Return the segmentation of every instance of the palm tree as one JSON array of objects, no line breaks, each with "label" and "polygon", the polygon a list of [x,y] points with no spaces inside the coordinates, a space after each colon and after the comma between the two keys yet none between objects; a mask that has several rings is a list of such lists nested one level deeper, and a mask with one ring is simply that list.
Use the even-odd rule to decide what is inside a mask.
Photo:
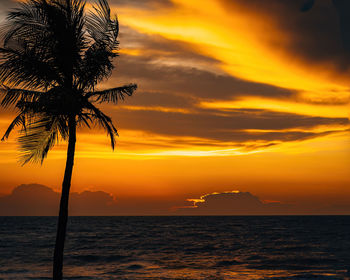
[{"label": "palm tree", "polygon": [[1,103],[3,107],[15,106],[17,113],[1,140],[7,139],[14,128],[19,127],[20,135],[18,139],[22,156],[21,160],[23,164],[30,162],[43,162],[49,151],[59,140],[68,141],[67,156],[61,196],[53,265],[53,280],[62,279],[63,255],[68,215],[68,203],[74,159],[77,127],[84,126],[90,128],[94,123],[105,129],[110,139],[112,148],[115,146],[117,131],[110,117],[103,113],[96,105],[105,102],[115,103],[133,94],[138,86],[131,84],[105,90],[96,90],[95,86],[110,75],[114,67],[112,61],[117,55],[118,43],[117,38],[119,30],[118,19],[112,19],[107,0],[98,0],[90,12],[85,11],[85,0],[28,0],[8,14],[3,34],[3,45],[0,49],[0,81],[3,97]]}]

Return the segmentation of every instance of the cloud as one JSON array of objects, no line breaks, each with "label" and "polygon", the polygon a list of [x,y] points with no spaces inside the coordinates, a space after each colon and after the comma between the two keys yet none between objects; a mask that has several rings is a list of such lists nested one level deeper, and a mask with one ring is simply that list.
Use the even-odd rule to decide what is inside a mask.
[{"label": "cloud", "polygon": [[154,63],[155,57],[135,56],[122,54],[117,63],[116,72],[114,76],[109,80],[108,84],[116,84],[122,81],[137,81],[140,85],[140,90],[145,91],[153,91],[164,92],[196,98],[212,99],[219,100],[230,100],[242,96],[256,96],[282,98],[294,97],[295,91],[260,83],[245,81],[235,77],[210,71],[187,66],[181,61],[187,61],[183,59],[176,65],[163,65],[159,56],[160,63]]},{"label": "cloud", "polygon": [[228,191],[230,192],[214,193],[205,195],[200,197],[200,199],[188,199],[193,202],[193,206],[177,209],[177,213],[188,215],[263,215],[283,213],[287,213],[289,206],[278,202],[270,203],[264,203],[257,197],[248,192],[232,191]]},{"label": "cloud", "polygon": [[0,24],[3,24],[3,22],[7,15],[8,11],[12,9],[12,8],[17,6],[15,2],[17,2],[14,0],[1,0],[0,18]]},{"label": "cloud", "polygon": [[224,73],[218,66],[219,61],[213,58],[200,54],[190,45],[179,40],[174,40],[168,39],[156,34],[151,34],[141,33],[130,27],[121,24],[119,37],[120,45],[120,53],[123,58],[126,55],[131,55],[131,57],[140,57],[147,60],[150,63],[160,65],[192,67],[209,71]]},{"label": "cloud", "polygon": [[[343,202],[342,204],[330,202],[326,203],[304,202],[300,203],[296,202],[292,204],[275,201],[264,201],[249,192],[234,191],[222,192],[216,192],[204,195],[197,199],[188,199],[186,206],[173,206],[184,204],[180,198],[171,198],[161,199],[157,198],[132,196],[115,199],[112,195],[103,191],[84,191],[80,193],[72,192],[70,196],[69,216],[103,216],[126,215],[304,215],[310,214],[314,215],[345,214],[350,214],[350,203]],[[57,216],[59,204],[60,194],[52,189],[46,186],[38,184],[22,184],[13,189],[12,193],[8,195],[0,196],[0,216]]]},{"label": "cloud", "polygon": [[[182,200],[163,199],[148,197],[138,197],[137,194],[132,197],[121,197],[116,199],[110,194],[103,191],[84,191],[79,193],[75,192],[70,192],[69,209],[69,216],[103,216],[126,215],[165,215],[170,214],[169,209],[174,205],[179,204]],[[14,188],[11,194],[0,196],[0,216],[58,216],[60,193],[56,192],[52,188],[39,184],[23,184]]]},{"label": "cloud", "polygon": [[16,0],[3,0],[1,1],[2,7],[2,8],[7,9],[15,7],[17,5],[16,1],[17,2]]},{"label": "cloud", "polygon": [[[11,194],[0,197],[0,215],[5,216],[56,216],[58,213],[60,194],[52,189],[46,186],[38,184],[23,184],[13,189]],[[117,214],[116,207],[116,203],[114,199],[110,194],[100,191],[85,191],[80,193],[72,192],[70,196],[70,215],[113,215]]]},{"label": "cloud", "polygon": [[[169,0],[131,0],[133,1],[127,0],[109,0],[110,5],[115,5],[118,7],[126,6],[128,7],[133,6],[138,8],[139,9],[147,9],[149,10],[158,8],[163,7],[169,7],[173,6],[173,1]],[[92,0],[87,0],[90,2],[95,2]]]},{"label": "cloud", "polygon": [[278,40],[278,38],[273,38],[270,42],[271,47],[277,50],[287,51],[296,58],[301,59],[310,63],[318,63],[331,62],[335,64],[340,72],[349,68],[350,58],[345,49],[342,39],[342,31],[348,23],[338,17],[342,17],[349,12],[349,8],[348,1],[335,1],[344,3],[343,7],[337,12],[335,5],[331,5],[333,1],[317,1],[313,9],[306,13],[300,12],[300,8],[307,1],[303,0],[288,1],[272,0],[267,1],[253,0],[249,1],[241,0],[229,1],[231,0],[219,0],[226,9],[232,9],[239,10],[243,13],[249,14],[254,17],[258,17],[262,20],[266,20],[272,22],[276,28],[280,30],[288,40]]},{"label": "cloud", "polygon": [[336,204],[332,203],[324,204],[316,204],[313,202],[287,204],[282,202],[274,201],[263,201],[258,197],[249,192],[233,191],[229,191],[225,192],[215,192],[211,194],[202,195],[199,199],[187,199],[193,204],[190,206],[184,206],[176,208],[175,212],[180,215],[328,215],[332,214],[337,215],[346,215],[350,214],[350,204]]},{"label": "cloud", "polygon": [[[344,126],[344,130],[349,123],[349,120],[345,118],[330,118],[314,117],[288,113],[280,113],[267,110],[253,109],[234,109],[223,112],[216,110],[197,109],[196,111],[188,113],[174,112],[165,112],[154,110],[150,107],[143,110],[117,109],[119,110],[109,112],[114,118],[120,120],[118,126],[122,129],[141,130],[156,134],[172,136],[185,136],[216,140],[224,142],[234,142],[243,143],[249,141],[293,141],[307,139],[315,137],[322,136],[326,133],[333,133],[331,126]],[[310,129],[322,125],[331,127],[321,132],[315,132]],[[259,133],[250,131],[251,130],[261,130]],[[285,131],[294,129],[297,131]]]}]

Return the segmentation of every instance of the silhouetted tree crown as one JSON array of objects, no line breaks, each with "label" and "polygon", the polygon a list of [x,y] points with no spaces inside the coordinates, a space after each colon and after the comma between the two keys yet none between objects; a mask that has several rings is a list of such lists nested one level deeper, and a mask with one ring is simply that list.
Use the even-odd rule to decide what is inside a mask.
[{"label": "silhouetted tree crown", "polygon": [[127,96],[131,96],[137,86],[133,84],[104,90],[94,90],[97,84],[110,76],[114,67],[112,60],[117,56],[119,27],[117,18],[111,20],[111,13],[107,0],[99,0],[90,11],[86,11],[84,0],[29,0],[10,12],[7,18],[7,24],[3,27],[2,36],[3,45],[0,49],[0,83],[2,87],[3,98],[0,104],[4,107],[14,106],[18,113],[1,140],[7,139],[14,128],[20,126],[20,134],[19,141],[22,154],[22,164],[31,161],[43,161],[49,151],[59,139],[67,140],[69,135],[69,119],[73,120],[76,126],[90,126],[95,123],[104,128],[109,136],[113,149],[115,145],[117,131],[110,118],[99,109],[97,105],[104,102],[116,103]]}]

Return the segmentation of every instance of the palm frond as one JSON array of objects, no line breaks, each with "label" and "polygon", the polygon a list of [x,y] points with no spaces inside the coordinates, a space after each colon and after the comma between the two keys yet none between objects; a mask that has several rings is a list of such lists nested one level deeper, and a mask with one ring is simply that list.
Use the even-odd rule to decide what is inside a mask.
[{"label": "palm frond", "polygon": [[[34,65],[30,71],[37,75],[36,71],[43,69],[42,73],[47,73],[51,75],[59,85],[70,79],[73,72],[79,66],[82,51],[87,48],[84,28],[85,18],[84,11],[85,1],[81,0],[56,0],[52,1],[40,0],[31,0],[26,3],[22,3],[21,7],[9,13],[8,19],[7,30],[4,37],[4,49],[17,50],[17,56],[13,56],[13,61],[28,61],[27,56],[33,60],[26,63],[26,67],[22,67],[14,76],[18,76],[18,80],[23,80],[23,75],[17,75],[31,65]],[[9,65],[1,65],[6,68],[10,68],[13,73],[15,69]],[[37,80],[29,77],[27,80]],[[24,86],[30,86],[28,83]],[[28,52],[30,56],[26,55]]]},{"label": "palm frond", "polygon": [[17,139],[20,145],[20,149],[21,155],[20,161],[23,165],[29,162],[38,162],[42,163],[47,156],[49,150],[53,148],[56,143],[58,143],[60,138],[67,140],[69,135],[67,119],[60,117],[56,116],[38,115],[28,121],[26,118],[27,123],[28,122],[24,129],[20,130],[22,135]]},{"label": "palm frond", "polygon": [[43,94],[43,92],[27,90],[23,89],[11,88],[5,86],[1,89],[0,87],[0,92],[3,96],[0,105],[6,108],[6,107],[14,105],[19,101],[24,101],[33,102],[37,101],[39,97]]},{"label": "palm frond", "polygon": [[29,162],[43,162],[49,151],[57,142],[59,138],[58,135],[57,119],[53,119],[49,117],[45,116],[40,116],[34,121],[28,125],[26,130],[21,133],[24,134],[17,139],[20,145],[21,157],[20,161],[23,165]]},{"label": "palm frond", "polygon": [[29,0],[31,1],[19,3],[19,7],[14,9],[10,11],[7,17],[7,23],[4,29],[6,32],[3,37],[4,46],[8,46],[12,42],[26,40],[27,38],[31,40],[39,34],[38,32],[40,29],[41,33],[45,31],[46,27],[47,19],[41,8],[38,1]]},{"label": "palm frond", "polygon": [[93,119],[92,119],[90,114],[86,113],[82,113],[77,116],[78,120],[77,118],[77,124],[81,126],[82,126],[82,124],[89,128],[91,128],[91,124],[93,123]]},{"label": "palm frond", "polygon": [[117,39],[119,32],[119,25],[117,17],[112,20],[110,8],[106,0],[99,0],[95,6],[93,6],[93,11],[90,11],[86,17],[86,31],[91,42],[88,48],[85,52],[77,71],[77,83],[80,89],[88,88],[89,89],[93,88],[97,83],[110,76],[111,72],[114,68],[112,61],[117,55],[117,51],[119,43]]},{"label": "palm frond", "polygon": [[94,97],[96,102],[100,103],[105,102],[111,102],[117,104],[119,100],[124,100],[126,96],[132,96],[132,95],[137,88],[137,84],[131,84],[120,87],[119,87],[108,89],[102,91],[98,91],[86,93],[88,98]]},{"label": "palm frond", "polygon": [[20,112],[10,124],[7,129],[5,133],[1,139],[1,141],[5,141],[9,136],[11,132],[12,132],[14,128],[21,125],[23,131],[26,131],[26,123],[25,114],[22,112]]},{"label": "palm frond", "polygon": [[80,60],[80,65],[76,70],[77,75],[76,79],[76,83],[79,88],[83,90],[88,89],[92,89],[99,82],[107,78],[111,75],[114,66],[111,60],[118,55],[112,52],[104,45],[100,45],[96,43],[91,46],[86,51],[81,61]]},{"label": "palm frond", "polygon": [[106,130],[107,134],[110,138],[111,144],[112,149],[114,150],[116,141],[116,136],[118,136],[118,134],[117,130],[114,125],[111,118],[110,117],[106,115],[91,103],[90,102],[86,104],[85,108],[90,112],[90,116],[92,120],[97,122],[98,126],[99,125]]},{"label": "palm frond", "polygon": [[49,151],[59,139],[67,140],[69,136],[69,121],[74,117],[75,125],[90,127],[95,123],[105,130],[110,139],[112,148],[114,149],[118,133],[111,119],[92,103],[110,102],[115,103],[133,94],[137,86],[132,84],[100,91],[94,91],[97,83],[109,77],[114,69],[113,59],[117,56],[118,44],[119,23],[116,17],[112,19],[111,12],[107,0],[97,0],[91,12],[85,13],[85,0],[25,0],[18,8],[11,11],[7,18],[8,23],[0,30],[0,75],[1,95],[0,106],[7,107],[14,106],[18,114],[10,124],[1,140],[5,140],[16,127],[21,127],[19,140],[22,157],[21,163],[34,162],[42,162]]},{"label": "palm frond", "polygon": [[87,31],[90,37],[98,44],[107,46],[110,51],[115,50],[118,44],[117,39],[119,32],[119,24],[117,18],[114,20],[111,19],[111,13],[109,5],[106,0],[98,0],[97,5],[93,5],[93,11],[89,12],[89,13],[86,19],[86,25]]},{"label": "palm frond", "polygon": [[6,83],[12,86],[16,86],[21,85],[28,88],[44,88],[49,86],[55,81],[60,83],[61,78],[54,64],[54,57],[52,51],[55,41],[49,29],[47,13],[45,13],[46,1],[41,1],[31,0],[20,4],[20,7],[11,11],[7,18],[7,23],[3,28],[3,48],[0,49],[0,79],[2,83]]},{"label": "palm frond", "polygon": [[68,118],[67,117],[57,116],[56,115],[57,127],[60,136],[64,141],[68,140],[69,134],[68,122]]},{"label": "palm frond", "polygon": [[16,87],[20,86],[24,88],[37,89],[47,88],[62,82],[61,76],[59,74],[52,63],[52,59],[46,56],[41,50],[37,48],[39,46],[31,47],[28,45],[17,45],[17,48],[0,48],[0,84],[6,84],[12,87]]}]

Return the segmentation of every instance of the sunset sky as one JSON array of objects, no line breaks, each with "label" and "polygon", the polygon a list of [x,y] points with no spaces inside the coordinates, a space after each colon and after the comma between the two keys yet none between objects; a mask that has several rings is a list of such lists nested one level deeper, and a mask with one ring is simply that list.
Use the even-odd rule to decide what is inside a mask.
[{"label": "sunset sky", "polygon": [[[337,11],[330,0],[319,0],[309,12],[300,12],[303,0],[190,0],[109,0],[113,12],[117,14],[120,22],[120,56],[115,60],[116,68],[109,80],[101,84],[101,88],[137,83],[138,89],[134,96],[117,105],[107,105],[102,108],[114,120],[119,132],[116,150],[112,151],[105,133],[96,128],[92,130],[80,130],[77,139],[77,150],[71,189],[76,193],[86,191],[102,191],[112,196],[120,214],[167,214],[176,212],[178,207],[191,206],[203,195],[233,191],[249,192],[266,204],[273,202],[311,213],[329,213],[324,209],[331,209],[340,214],[350,213],[350,123],[350,55],[344,51]],[[14,133],[8,141],[0,143],[0,196],[9,195],[17,185],[35,183],[45,185],[59,192],[65,166],[66,146],[64,142],[50,152],[43,165],[28,164],[22,168],[18,162],[19,152]],[[13,111],[0,109],[0,132],[3,134],[14,115]],[[1,3],[0,19],[4,20],[5,12],[16,5],[15,1],[6,0]]]}]

